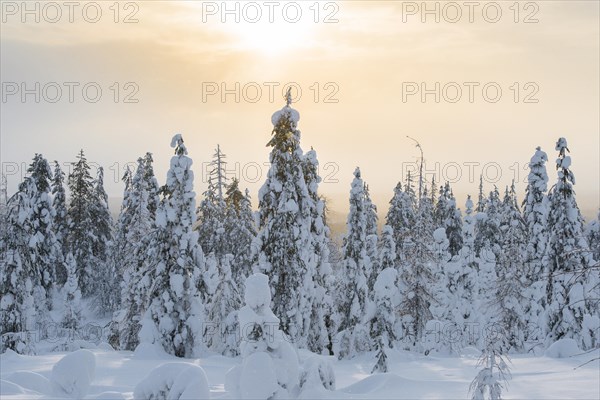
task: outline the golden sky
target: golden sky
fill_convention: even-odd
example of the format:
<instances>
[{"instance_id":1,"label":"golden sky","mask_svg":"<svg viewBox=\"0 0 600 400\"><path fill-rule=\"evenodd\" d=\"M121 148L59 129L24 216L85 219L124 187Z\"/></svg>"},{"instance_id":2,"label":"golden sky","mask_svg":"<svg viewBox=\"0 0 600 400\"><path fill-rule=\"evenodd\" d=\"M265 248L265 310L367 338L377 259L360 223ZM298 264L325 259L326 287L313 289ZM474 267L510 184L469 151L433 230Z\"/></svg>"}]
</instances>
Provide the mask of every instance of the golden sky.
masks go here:
<instances>
[{"instance_id":1,"label":"golden sky","mask_svg":"<svg viewBox=\"0 0 600 400\"><path fill-rule=\"evenodd\" d=\"M105 166L108 195L118 197L123 187L118 181L126 165L147 151L154 152L159 183L163 181L172 151L168 146L173 133L182 133L195 164L197 193L204 191L202 168L218 143L228 156L231 168L255 197L266 173L272 113L283 106L282 91L292 81L303 93L294 106L301 114L302 147L317 150L325 179L320 190L331 199L334 211L345 212L352 171L359 165L381 212L385 212L394 186L413 165L420 152L406 135L416 138L425 150L426 168L440 180L450 179L461 207L468 192L476 196L479 174L485 173L487 192L496 184L502 189L515 178L522 199L529 159L539 144L549 155L548 171L551 184L556 179L554 143L560 135L569 139L579 205L587 216L595 215L600 205L599 74L599 3L595 1L548 1L526 2L481 2L472 10L462 2L341 1L257 2L144 1L120 2L116 8L113 1L81 2L71 11L59 1L58 7L29 1L29 15L19 2L2 1L1 48L2 112L0 118L2 168L14 190L23 168L36 151L66 164L83 147L90 161ZM99 101L92 103L97 86L103 91ZM73 88L73 102L69 101L69 87ZM422 88L431 91L422 98ZM23 96L22 88L33 91Z\"/></svg>"}]
</instances>

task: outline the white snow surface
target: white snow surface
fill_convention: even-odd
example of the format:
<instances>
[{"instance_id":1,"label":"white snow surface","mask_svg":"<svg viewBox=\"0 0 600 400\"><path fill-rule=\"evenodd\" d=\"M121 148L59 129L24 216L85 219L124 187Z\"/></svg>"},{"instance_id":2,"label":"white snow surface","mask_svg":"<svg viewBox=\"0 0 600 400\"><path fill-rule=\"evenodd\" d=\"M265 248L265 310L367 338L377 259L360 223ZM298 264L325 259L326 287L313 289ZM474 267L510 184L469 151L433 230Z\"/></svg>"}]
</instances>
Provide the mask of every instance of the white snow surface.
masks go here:
<instances>
[{"instance_id":1,"label":"white snow surface","mask_svg":"<svg viewBox=\"0 0 600 400\"><path fill-rule=\"evenodd\" d=\"M314 389L298 396L302 398L349 399L413 399L417 398L436 399L463 399L468 397L468 385L478 372L476 349L460 357L427 356L393 349L388 354L389 373L371 375L370 372L375 362L375 353L367 353L350 360L340 361L333 357L315 355L306 351L300 351L301 362L306 367L316 361L307 361L316 357L329 361L335 373L337 390ZM600 355L599 351L562 358L536 357L529 355L512 355L510 366L512 377L502 398L509 399L563 399L567 398L590 399L600 398L600 362L597 360L579 368L575 368ZM225 375L232 367L240 365L242 359L211 355L198 359L179 359L169 356L138 359L130 351L110 351L102 349L88 350L96 357L96 378L92 381L87 394L79 397L83 399L133 399L134 388L148 376L153 369L168 363L181 362L201 366L206 374L212 399L234 399L233 395L225 390ZM16 382L11 381L13 374L19 371L28 371L50 379L52 367L68 353L51 353L34 356L22 356L10 351L0 355L0 392L3 400L57 399L57 394L39 392L31 387L22 387L22 374L15 375Z\"/></svg>"},{"instance_id":2,"label":"white snow surface","mask_svg":"<svg viewBox=\"0 0 600 400\"><path fill-rule=\"evenodd\" d=\"M95 377L96 359L95 354L88 350L81 349L67 354L56 363L53 368L50 381L55 394L76 399L81 399L86 395Z\"/></svg>"}]
</instances>

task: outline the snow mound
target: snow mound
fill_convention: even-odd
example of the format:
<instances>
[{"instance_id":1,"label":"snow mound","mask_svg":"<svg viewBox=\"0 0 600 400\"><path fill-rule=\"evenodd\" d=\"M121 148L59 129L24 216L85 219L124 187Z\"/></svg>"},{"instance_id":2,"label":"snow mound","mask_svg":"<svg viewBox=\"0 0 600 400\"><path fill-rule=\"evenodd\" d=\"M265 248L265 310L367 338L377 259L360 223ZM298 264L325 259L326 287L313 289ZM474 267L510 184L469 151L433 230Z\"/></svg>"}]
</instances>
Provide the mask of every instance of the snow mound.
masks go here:
<instances>
[{"instance_id":1,"label":"snow mound","mask_svg":"<svg viewBox=\"0 0 600 400\"><path fill-rule=\"evenodd\" d=\"M387 393L401 393L405 392L407 388L414 385L414 382L403 378L397 375L389 373L381 373L369 376L364 379L339 391L349 394L361 394L363 395L368 394L375 395L382 392Z\"/></svg>"},{"instance_id":2,"label":"snow mound","mask_svg":"<svg viewBox=\"0 0 600 400\"><path fill-rule=\"evenodd\" d=\"M305 361L300 377L301 398L320 398L324 397L323 393L327 391L334 391L336 382L335 375L332 364L329 360L319 357L311 357Z\"/></svg>"},{"instance_id":3,"label":"snow mound","mask_svg":"<svg viewBox=\"0 0 600 400\"><path fill-rule=\"evenodd\" d=\"M582 353L578 346L576 341L572 339L560 339L549 346L545 353L545 357L556 358L565 358L573 356Z\"/></svg>"},{"instance_id":4,"label":"snow mound","mask_svg":"<svg viewBox=\"0 0 600 400\"><path fill-rule=\"evenodd\" d=\"M134 351L132 358L140 360L146 360L167 359L171 358L164 350L159 344L145 342L139 344Z\"/></svg>"},{"instance_id":5,"label":"snow mound","mask_svg":"<svg viewBox=\"0 0 600 400\"><path fill-rule=\"evenodd\" d=\"M257 352L247 357L244 361L244 365L240 375L239 393L242 399L267 399L272 397L279 389L277 377L274 364L272 358L264 352Z\"/></svg>"},{"instance_id":6,"label":"snow mound","mask_svg":"<svg viewBox=\"0 0 600 400\"><path fill-rule=\"evenodd\" d=\"M23 388L17 384L6 380L0 380L0 396L8 396L21 395L28 394L28 392Z\"/></svg>"},{"instance_id":7,"label":"snow mound","mask_svg":"<svg viewBox=\"0 0 600 400\"><path fill-rule=\"evenodd\" d=\"M51 381L52 387L56 395L64 395L78 399L83 398L86 394L95 376L96 360L95 356L90 350L78 350L65 356L55 364L52 370Z\"/></svg>"},{"instance_id":8,"label":"snow mound","mask_svg":"<svg viewBox=\"0 0 600 400\"><path fill-rule=\"evenodd\" d=\"M101 342L97 347L98 349L113 352L111 351L115 351L115 350L110 344L106 342Z\"/></svg>"},{"instance_id":9,"label":"snow mound","mask_svg":"<svg viewBox=\"0 0 600 400\"><path fill-rule=\"evenodd\" d=\"M49 394L51 389L50 381L45 377L37 373L28 371L16 371L8 376L6 380L16 384L25 389L31 390L43 394Z\"/></svg>"},{"instance_id":10,"label":"snow mound","mask_svg":"<svg viewBox=\"0 0 600 400\"><path fill-rule=\"evenodd\" d=\"M248 277L245 282L245 303L252 308L270 307L271 293L267 276L263 274L257 273Z\"/></svg>"},{"instance_id":11,"label":"snow mound","mask_svg":"<svg viewBox=\"0 0 600 400\"><path fill-rule=\"evenodd\" d=\"M122 393L113 391L106 391L108 392L103 392L97 395L89 397L90 398L96 400L124 400L126 399Z\"/></svg>"},{"instance_id":12,"label":"snow mound","mask_svg":"<svg viewBox=\"0 0 600 400\"><path fill-rule=\"evenodd\" d=\"M210 398L210 392L207 378L203 369L199 366L192 364L181 362L173 362L160 365L154 369L140 382L136 385L133 395L135 400L149 400L158 399L181 400L197 400Z\"/></svg>"}]
</instances>

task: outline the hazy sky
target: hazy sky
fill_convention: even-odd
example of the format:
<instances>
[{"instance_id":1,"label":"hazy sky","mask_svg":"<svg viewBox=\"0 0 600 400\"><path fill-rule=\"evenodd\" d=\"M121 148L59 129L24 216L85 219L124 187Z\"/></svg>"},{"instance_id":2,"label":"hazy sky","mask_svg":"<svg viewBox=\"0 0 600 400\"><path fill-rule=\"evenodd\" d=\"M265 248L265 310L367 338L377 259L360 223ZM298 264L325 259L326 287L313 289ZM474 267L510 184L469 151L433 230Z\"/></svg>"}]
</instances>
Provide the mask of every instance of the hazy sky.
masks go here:
<instances>
[{"instance_id":1,"label":"hazy sky","mask_svg":"<svg viewBox=\"0 0 600 400\"><path fill-rule=\"evenodd\" d=\"M295 106L301 114L302 147L317 150L324 180L320 190L332 200L331 207L338 212L347 211L347 195L355 166L360 166L378 207L384 213L395 185L414 164L420 152L406 135L416 138L424 149L429 179L436 172L438 181L450 179L461 206L468 192L476 196L479 174L485 174L487 192L496 184L502 189L515 177L521 198L529 160L538 144L549 154L548 171L551 183L556 180L554 144L559 136L566 136L571 150L579 204L586 216L595 215L600 205L599 74L599 3L595 1L557 1L480 3L472 8L464 3L426 2L429 10L439 9L438 15L424 13L422 1L257 2L152 1L79 3L71 9L62 2L51 4L28 2L29 15L20 2L2 1L1 46L2 111L0 116L2 169L14 191L24 167L38 151L49 159L68 164L82 147L90 161L105 166L107 192L115 198L123 191L119 179L125 167L147 151L154 153L158 178L162 184L172 152L169 143L173 133L182 133L195 164L197 194L205 190L202 169L218 143L227 155L232 170L252 192L254 198L266 175L272 113L283 106L282 89L292 81L303 91ZM95 103L97 87L103 92Z\"/></svg>"}]
</instances>

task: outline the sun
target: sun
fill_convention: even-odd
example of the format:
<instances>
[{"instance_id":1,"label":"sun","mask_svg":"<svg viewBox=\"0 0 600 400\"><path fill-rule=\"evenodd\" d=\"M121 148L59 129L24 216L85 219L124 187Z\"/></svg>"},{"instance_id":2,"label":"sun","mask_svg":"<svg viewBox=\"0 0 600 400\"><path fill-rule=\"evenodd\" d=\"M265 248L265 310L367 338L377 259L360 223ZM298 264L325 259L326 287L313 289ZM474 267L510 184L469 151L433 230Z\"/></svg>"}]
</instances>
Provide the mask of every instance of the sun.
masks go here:
<instances>
[{"instance_id":1,"label":"sun","mask_svg":"<svg viewBox=\"0 0 600 400\"><path fill-rule=\"evenodd\" d=\"M272 22L266 20L253 23L242 21L235 23L224 24L224 28L231 34L232 45L236 48L243 51L256 51L268 56L274 56L310 47L313 45L314 24L309 21L300 21L293 23L281 20Z\"/></svg>"}]
</instances>

